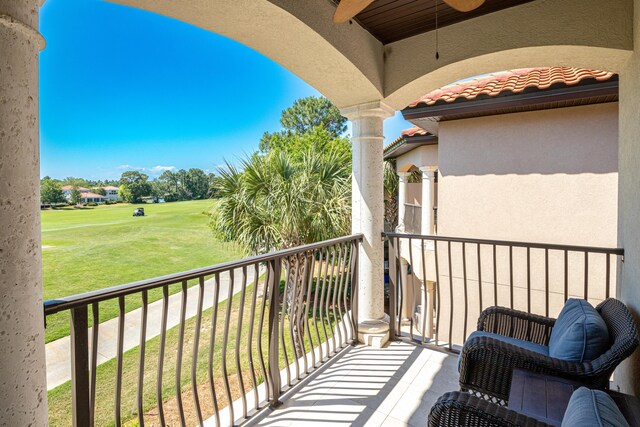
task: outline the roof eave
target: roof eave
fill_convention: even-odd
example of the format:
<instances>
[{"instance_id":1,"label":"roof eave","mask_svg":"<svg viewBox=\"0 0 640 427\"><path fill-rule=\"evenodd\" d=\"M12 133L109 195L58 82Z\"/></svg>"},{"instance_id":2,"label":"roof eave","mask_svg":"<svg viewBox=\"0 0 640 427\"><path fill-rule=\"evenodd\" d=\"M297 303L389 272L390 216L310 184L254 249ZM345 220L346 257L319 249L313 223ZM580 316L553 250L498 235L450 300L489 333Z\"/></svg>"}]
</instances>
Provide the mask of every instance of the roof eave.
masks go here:
<instances>
[{"instance_id":1,"label":"roof eave","mask_svg":"<svg viewBox=\"0 0 640 427\"><path fill-rule=\"evenodd\" d=\"M604 82L562 87L554 89L540 89L532 91L488 98L476 99L457 98L454 102L429 105L422 105L406 108L402 110L403 117L408 120L432 117L438 120L445 119L449 116L464 114L479 114L494 110L512 108L531 107L561 101L574 101L605 96L618 95L619 81L615 79Z\"/></svg>"}]
</instances>

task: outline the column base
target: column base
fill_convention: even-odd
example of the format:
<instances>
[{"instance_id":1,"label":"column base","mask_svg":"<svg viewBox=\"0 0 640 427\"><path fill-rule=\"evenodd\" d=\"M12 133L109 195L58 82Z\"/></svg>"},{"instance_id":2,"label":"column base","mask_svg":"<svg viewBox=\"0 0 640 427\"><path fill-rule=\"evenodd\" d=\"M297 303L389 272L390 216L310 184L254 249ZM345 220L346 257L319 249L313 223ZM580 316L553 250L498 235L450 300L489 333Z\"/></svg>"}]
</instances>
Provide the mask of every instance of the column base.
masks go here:
<instances>
[{"instance_id":1,"label":"column base","mask_svg":"<svg viewBox=\"0 0 640 427\"><path fill-rule=\"evenodd\" d=\"M358 327L358 341L364 345L376 348L382 348L389 340L389 317L385 314L384 319L374 320L367 320L359 322Z\"/></svg>"}]
</instances>

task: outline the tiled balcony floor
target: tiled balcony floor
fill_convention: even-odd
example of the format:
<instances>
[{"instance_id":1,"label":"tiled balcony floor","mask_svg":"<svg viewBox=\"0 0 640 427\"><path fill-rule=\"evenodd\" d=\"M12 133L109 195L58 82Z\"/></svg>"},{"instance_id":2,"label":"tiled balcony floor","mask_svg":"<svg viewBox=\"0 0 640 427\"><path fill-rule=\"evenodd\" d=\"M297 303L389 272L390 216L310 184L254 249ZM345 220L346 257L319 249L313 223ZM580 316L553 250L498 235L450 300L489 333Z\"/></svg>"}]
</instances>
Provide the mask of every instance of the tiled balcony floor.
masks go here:
<instances>
[{"instance_id":1,"label":"tiled balcony floor","mask_svg":"<svg viewBox=\"0 0 640 427\"><path fill-rule=\"evenodd\" d=\"M275 427L280 426L408 426L425 427L429 410L438 397L446 392L458 389L457 357L409 343L394 342L381 349L366 347L356 347L348 349L310 377L306 382L283 397L283 405L276 409L271 409L253 419L250 425Z\"/></svg>"}]
</instances>

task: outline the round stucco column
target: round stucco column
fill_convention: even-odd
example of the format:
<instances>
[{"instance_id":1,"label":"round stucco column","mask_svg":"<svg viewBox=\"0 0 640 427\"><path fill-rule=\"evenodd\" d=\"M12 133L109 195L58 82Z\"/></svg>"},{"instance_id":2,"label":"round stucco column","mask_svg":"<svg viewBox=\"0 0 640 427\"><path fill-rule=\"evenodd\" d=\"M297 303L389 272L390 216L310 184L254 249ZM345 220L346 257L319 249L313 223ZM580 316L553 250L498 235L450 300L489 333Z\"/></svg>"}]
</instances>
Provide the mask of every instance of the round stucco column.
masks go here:
<instances>
[{"instance_id":1,"label":"round stucco column","mask_svg":"<svg viewBox=\"0 0 640 427\"><path fill-rule=\"evenodd\" d=\"M373 346L382 346L388 339L388 319L384 312L384 247L382 237L384 229L383 182L383 121L394 114L394 110L380 102L370 102L341 110L342 115L348 118L352 123L353 171L352 184L352 232L365 235L359 254L358 310L359 334L360 341Z\"/></svg>"},{"instance_id":2,"label":"round stucco column","mask_svg":"<svg viewBox=\"0 0 640 427\"><path fill-rule=\"evenodd\" d=\"M410 172L398 172L399 183L398 188L398 225L396 228L396 232L404 232L405 228L406 196L408 179L411 174Z\"/></svg>"},{"instance_id":3,"label":"round stucco column","mask_svg":"<svg viewBox=\"0 0 640 427\"><path fill-rule=\"evenodd\" d=\"M427 166L419 168L422 173L422 182L421 195L422 199L421 218L421 234L426 235L433 235L435 230L434 227L435 220L434 216L435 194L435 173L437 169L437 166Z\"/></svg>"},{"instance_id":4,"label":"round stucco column","mask_svg":"<svg viewBox=\"0 0 640 427\"><path fill-rule=\"evenodd\" d=\"M38 13L42 0L0 0L0 387L0 426L47 426L47 392L46 385L40 229L39 190L38 54L45 44L38 31Z\"/></svg>"}]
</instances>

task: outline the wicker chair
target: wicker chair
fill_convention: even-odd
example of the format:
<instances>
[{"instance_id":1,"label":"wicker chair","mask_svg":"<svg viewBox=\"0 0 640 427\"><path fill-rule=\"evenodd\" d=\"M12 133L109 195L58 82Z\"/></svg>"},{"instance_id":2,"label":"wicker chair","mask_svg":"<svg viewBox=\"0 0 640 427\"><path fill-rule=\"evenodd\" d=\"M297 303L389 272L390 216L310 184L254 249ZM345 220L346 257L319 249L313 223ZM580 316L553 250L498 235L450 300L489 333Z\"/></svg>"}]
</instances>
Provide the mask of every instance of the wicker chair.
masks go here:
<instances>
[{"instance_id":1,"label":"wicker chair","mask_svg":"<svg viewBox=\"0 0 640 427\"><path fill-rule=\"evenodd\" d=\"M607 388L610 377L616 367L635 350L639 343L638 331L630 312L622 302L610 298L599 304L596 308L608 326L610 341L610 348L598 358L590 362L579 363L560 360L521 348L490 337L475 337L465 342L460 357L460 390L473 392L505 405L508 401L513 369L520 368L535 372L569 379L580 382L591 388ZM478 330L529 341L548 346L555 319L531 314L502 307L491 307L481 313L478 323Z\"/></svg>"},{"instance_id":2,"label":"wicker chair","mask_svg":"<svg viewBox=\"0 0 640 427\"><path fill-rule=\"evenodd\" d=\"M447 393L440 397L436 403L431 409L428 420L428 427L552 427L545 423L467 393L455 391Z\"/></svg>"}]
</instances>

